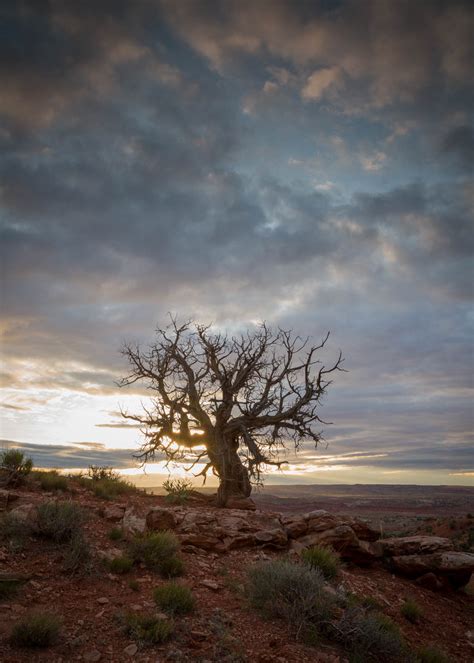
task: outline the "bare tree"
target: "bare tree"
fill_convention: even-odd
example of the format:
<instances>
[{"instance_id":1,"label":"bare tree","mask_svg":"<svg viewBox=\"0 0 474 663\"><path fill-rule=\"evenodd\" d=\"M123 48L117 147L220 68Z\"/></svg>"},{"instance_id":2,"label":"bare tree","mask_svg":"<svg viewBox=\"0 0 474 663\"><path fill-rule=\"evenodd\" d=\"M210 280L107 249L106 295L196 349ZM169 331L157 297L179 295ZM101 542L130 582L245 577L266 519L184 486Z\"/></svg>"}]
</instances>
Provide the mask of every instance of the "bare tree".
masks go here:
<instances>
[{"instance_id":1,"label":"bare tree","mask_svg":"<svg viewBox=\"0 0 474 663\"><path fill-rule=\"evenodd\" d=\"M312 440L316 446L321 439L319 424L326 423L318 415L321 400L330 383L329 375L341 369L342 353L328 369L317 358L317 354L325 345L330 333L316 346L288 331L280 329L274 332L264 323L254 331L234 336L212 333L209 326L203 326L190 322L180 325L174 319L166 329L157 329L155 342L145 352L137 345L125 344L123 351L131 366L131 373L121 381L121 386L143 381L153 394L151 405L138 415L122 412L123 416L140 424L146 441L137 455L144 463L162 455L169 461L189 462L189 470L198 463L205 465L199 473L205 479L210 470L220 479L216 502L223 507L231 497L249 497L253 483L260 483L265 466L282 466L285 449L292 440L296 451L304 440Z\"/></svg>"}]
</instances>

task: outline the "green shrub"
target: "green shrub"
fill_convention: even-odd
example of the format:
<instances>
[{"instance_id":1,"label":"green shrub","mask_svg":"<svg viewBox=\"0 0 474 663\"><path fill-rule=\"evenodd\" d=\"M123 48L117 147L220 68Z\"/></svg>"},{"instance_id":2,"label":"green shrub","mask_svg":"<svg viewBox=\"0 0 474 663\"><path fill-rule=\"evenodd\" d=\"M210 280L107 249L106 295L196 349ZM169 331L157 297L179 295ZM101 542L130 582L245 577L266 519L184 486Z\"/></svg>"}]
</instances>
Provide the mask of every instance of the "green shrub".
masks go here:
<instances>
[{"instance_id":1,"label":"green shrub","mask_svg":"<svg viewBox=\"0 0 474 663\"><path fill-rule=\"evenodd\" d=\"M303 561L313 569L319 569L326 579L330 579L334 578L338 575L340 568L340 559L336 553L327 547L321 546L314 546L303 551L302 556Z\"/></svg>"},{"instance_id":2,"label":"green shrub","mask_svg":"<svg viewBox=\"0 0 474 663\"><path fill-rule=\"evenodd\" d=\"M68 481L66 477L60 474L55 470L49 471L35 471L32 476L39 482L42 489L46 491L53 491L57 490L68 491Z\"/></svg>"},{"instance_id":3,"label":"green shrub","mask_svg":"<svg viewBox=\"0 0 474 663\"><path fill-rule=\"evenodd\" d=\"M350 660L364 662L373 661L380 662L407 663L414 660L409 653L405 643L396 624L383 614L371 611L367 613L361 608L348 608L338 622L331 627L333 634L345 647L351 655Z\"/></svg>"},{"instance_id":4,"label":"green shrub","mask_svg":"<svg viewBox=\"0 0 474 663\"><path fill-rule=\"evenodd\" d=\"M124 535L123 528L113 527L109 532L108 536L110 540L114 541L118 541L123 539Z\"/></svg>"},{"instance_id":5,"label":"green shrub","mask_svg":"<svg viewBox=\"0 0 474 663\"><path fill-rule=\"evenodd\" d=\"M158 571L166 576L169 575L169 571L174 563L169 560L175 559L180 547L179 542L175 534L169 531L160 531L145 534L137 537L132 541L129 548L131 557L136 561L141 561L150 569Z\"/></svg>"},{"instance_id":6,"label":"green shrub","mask_svg":"<svg viewBox=\"0 0 474 663\"><path fill-rule=\"evenodd\" d=\"M14 487L18 486L23 482L25 478L31 471L34 464L30 458L25 458L24 454L18 449L11 449L5 451L0 454L0 480L3 485Z\"/></svg>"},{"instance_id":7,"label":"green shrub","mask_svg":"<svg viewBox=\"0 0 474 663\"><path fill-rule=\"evenodd\" d=\"M295 633L296 637L305 636L311 631L313 633L326 625L332 614L337 600L325 589L324 577L318 569L312 570L305 565L296 564L281 559L257 564L249 570L247 589L251 604L268 615L284 619Z\"/></svg>"},{"instance_id":8,"label":"green shrub","mask_svg":"<svg viewBox=\"0 0 474 663\"><path fill-rule=\"evenodd\" d=\"M188 500L192 491L192 481L185 479L174 479L172 480L168 479L162 484L167 494L165 499L170 503L184 505Z\"/></svg>"},{"instance_id":9,"label":"green shrub","mask_svg":"<svg viewBox=\"0 0 474 663\"><path fill-rule=\"evenodd\" d=\"M9 598L13 596L17 593L19 589L26 581L26 579L13 577L0 577L0 601Z\"/></svg>"},{"instance_id":10,"label":"green shrub","mask_svg":"<svg viewBox=\"0 0 474 663\"><path fill-rule=\"evenodd\" d=\"M165 578L173 578L181 576L184 574L184 563L181 557L174 556L163 559L159 566L159 570L161 575Z\"/></svg>"},{"instance_id":11,"label":"green shrub","mask_svg":"<svg viewBox=\"0 0 474 663\"><path fill-rule=\"evenodd\" d=\"M0 518L0 540L5 541L12 552L20 552L25 546L28 538L31 533L31 525L27 520L20 518L14 514L6 511Z\"/></svg>"},{"instance_id":12,"label":"green shrub","mask_svg":"<svg viewBox=\"0 0 474 663\"><path fill-rule=\"evenodd\" d=\"M417 652L417 662L422 663L449 663L448 657L440 650L435 646L427 646L420 648Z\"/></svg>"},{"instance_id":13,"label":"green shrub","mask_svg":"<svg viewBox=\"0 0 474 663\"><path fill-rule=\"evenodd\" d=\"M91 548L88 542L81 531L77 531L72 536L65 552L63 566L64 571L71 574L77 574L81 573L86 574L92 570L93 558Z\"/></svg>"},{"instance_id":14,"label":"green shrub","mask_svg":"<svg viewBox=\"0 0 474 663\"><path fill-rule=\"evenodd\" d=\"M141 646L163 643L171 637L175 626L171 620L161 618L152 614L147 614L127 613L124 618L125 624L125 632Z\"/></svg>"},{"instance_id":15,"label":"green shrub","mask_svg":"<svg viewBox=\"0 0 474 663\"><path fill-rule=\"evenodd\" d=\"M111 572L115 574L123 574L128 573L132 569L133 565L133 560L125 555L119 556L109 560L108 563L108 567Z\"/></svg>"},{"instance_id":16,"label":"green shrub","mask_svg":"<svg viewBox=\"0 0 474 663\"><path fill-rule=\"evenodd\" d=\"M160 608L165 611L175 615L190 613L194 608L195 602L191 591L188 587L173 582L169 582L157 587L154 591L153 596L155 601Z\"/></svg>"},{"instance_id":17,"label":"green shrub","mask_svg":"<svg viewBox=\"0 0 474 663\"><path fill-rule=\"evenodd\" d=\"M110 466L103 466L89 465L87 473L91 480L95 481L99 481L104 479L109 480L117 480L120 478L118 473Z\"/></svg>"},{"instance_id":18,"label":"green shrub","mask_svg":"<svg viewBox=\"0 0 474 663\"><path fill-rule=\"evenodd\" d=\"M59 635L60 625L59 619L53 615L45 613L32 613L24 618L13 627L10 639L13 644L19 647L38 648L45 648L53 644L57 639Z\"/></svg>"},{"instance_id":19,"label":"green shrub","mask_svg":"<svg viewBox=\"0 0 474 663\"><path fill-rule=\"evenodd\" d=\"M417 623L423 615L423 612L420 606L412 599L406 599L401 608L401 613L409 622L413 623Z\"/></svg>"},{"instance_id":20,"label":"green shrub","mask_svg":"<svg viewBox=\"0 0 474 663\"><path fill-rule=\"evenodd\" d=\"M78 505L72 502L47 502L37 506L37 512L36 531L39 536L61 543L70 541L81 529L84 519L84 512Z\"/></svg>"}]
</instances>

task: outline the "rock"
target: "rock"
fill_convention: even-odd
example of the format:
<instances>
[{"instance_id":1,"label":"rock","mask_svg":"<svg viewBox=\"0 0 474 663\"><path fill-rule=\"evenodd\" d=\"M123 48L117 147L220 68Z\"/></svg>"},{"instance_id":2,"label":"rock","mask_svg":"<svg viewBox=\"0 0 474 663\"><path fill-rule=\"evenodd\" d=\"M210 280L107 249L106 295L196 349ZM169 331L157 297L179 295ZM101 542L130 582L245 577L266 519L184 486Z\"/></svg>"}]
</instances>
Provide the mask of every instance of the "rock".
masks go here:
<instances>
[{"instance_id":1,"label":"rock","mask_svg":"<svg viewBox=\"0 0 474 663\"><path fill-rule=\"evenodd\" d=\"M376 544L380 549L383 556L390 556L388 557L407 555L420 555L452 550L454 546L449 539L435 536L423 536L418 536L396 537L393 538L381 539Z\"/></svg>"},{"instance_id":2,"label":"rock","mask_svg":"<svg viewBox=\"0 0 474 663\"><path fill-rule=\"evenodd\" d=\"M256 506L252 499L248 497L233 497L228 500L224 508L230 509L247 510L256 511Z\"/></svg>"},{"instance_id":3,"label":"rock","mask_svg":"<svg viewBox=\"0 0 474 663\"><path fill-rule=\"evenodd\" d=\"M29 522L34 523L36 519L36 505L32 503L26 503L18 506L10 510L10 514L20 520L24 522L31 521Z\"/></svg>"},{"instance_id":4,"label":"rock","mask_svg":"<svg viewBox=\"0 0 474 663\"><path fill-rule=\"evenodd\" d=\"M288 516L284 515L280 519L285 530L287 534L288 538L297 538L302 536L306 534L308 529L308 525L306 520L305 520L304 516Z\"/></svg>"},{"instance_id":5,"label":"rock","mask_svg":"<svg viewBox=\"0 0 474 663\"><path fill-rule=\"evenodd\" d=\"M114 522L120 522L123 518L126 507L121 505L112 505L104 509L104 518L109 521Z\"/></svg>"},{"instance_id":6,"label":"rock","mask_svg":"<svg viewBox=\"0 0 474 663\"><path fill-rule=\"evenodd\" d=\"M261 544L275 548L286 548L288 544L288 537L285 531L281 528L270 530L265 530L256 532L254 536L255 541L257 544Z\"/></svg>"},{"instance_id":7,"label":"rock","mask_svg":"<svg viewBox=\"0 0 474 663\"><path fill-rule=\"evenodd\" d=\"M4 489L0 489L0 511L6 510L11 503L16 500L20 497L19 493L18 493Z\"/></svg>"},{"instance_id":8,"label":"rock","mask_svg":"<svg viewBox=\"0 0 474 663\"><path fill-rule=\"evenodd\" d=\"M217 582L214 581L210 579L203 579L200 584L205 587L214 591L219 591L220 587Z\"/></svg>"},{"instance_id":9,"label":"rock","mask_svg":"<svg viewBox=\"0 0 474 663\"><path fill-rule=\"evenodd\" d=\"M97 602L102 605L108 604L109 603L109 599L106 597L101 597L97 599Z\"/></svg>"},{"instance_id":10,"label":"rock","mask_svg":"<svg viewBox=\"0 0 474 663\"><path fill-rule=\"evenodd\" d=\"M174 530L178 523L177 513L172 509L160 507L154 507L146 514L146 527L150 530Z\"/></svg>"},{"instance_id":11,"label":"rock","mask_svg":"<svg viewBox=\"0 0 474 663\"><path fill-rule=\"evenodd\" d=\"M439 580L435 574L431 572L428 572L416 579L416 583L423 587L432 591L438 591L443 588L443 583Z\"/></svg>"},{"instance_id":12,"label":"rock","mask_svg":"<svg viewBox=\"0 0 474 663\"><path fill-rule=\"evenodd\" d=\"M354 531L359 540L363 541L374 542L380 539L380 532L373 528L367 523L361 519L355 517L349 519L348 523Z\"/></svg>"},{"instance_id":13,"label":"rock","mask_svg":"<svg viewBox=\"0 0 474 663\"><path fill-rule=\"evenodd\" d=\"M85 653L83 656L84 661L90 662L93 663L100 661L100 660L102 656L99 650L92 650L90 651Z\"/></svg>"},{"instance_id":14,"label":"rock","mask_svg":"<svg viewBox=\"0 0 474 663\"><path fill-rule=\"evenodd\" d=\"M393 568L403 574L413 577L418 577L430 572L441 578L446 578L454 588L464 587L469 581L474 568L474 554L463 552L447 551L443 552L421 555L409 555L395 556L391 558L390 562Z\"/></svg>"},{"instance_id":15,"label":"rock","mask_svg":"<svg viewBox=\"0 0 474 663\"><path fill-rule=\"evenodd\" d=\"M135 644L133 643L124 648L123 653L124 653L129 656L132 657L136 654L138 650L138 646Z\"/></svg>"},{"instance_id":16,"label":"rock","mask_svg":"<svg viewBox=\"0 0 474 663\"><path fill-rule=\"evenodd\" d=\"M109 548L105 549L97 550L97 554L98 558L107 561L109 561L118 557L122 556L123 552L120 548Z\"/></svg>"},{"instance_id":17,"label":"rock","mask_svg":"<svg viewBox=\"0 0 474 663\"><path fill-rule=\"evenodd\" d=\"M133 506L126 509L123 516L122 527L127 533L132 535L145 533L146 527L146 517L136 512Z\"/></svg>"}]
</instances>

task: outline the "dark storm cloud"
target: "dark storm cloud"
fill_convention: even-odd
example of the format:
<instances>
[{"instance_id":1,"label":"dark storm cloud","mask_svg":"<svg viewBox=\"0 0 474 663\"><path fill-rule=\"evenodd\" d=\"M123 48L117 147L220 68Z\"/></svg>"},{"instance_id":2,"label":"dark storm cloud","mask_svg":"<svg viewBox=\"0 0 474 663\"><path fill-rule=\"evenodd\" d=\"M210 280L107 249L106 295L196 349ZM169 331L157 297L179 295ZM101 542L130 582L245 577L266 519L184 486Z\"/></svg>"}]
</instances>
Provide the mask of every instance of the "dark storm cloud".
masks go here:
<instances>
[{"instance_id":1,"label":"dark storm cloud","mask_svg":"<svg viewBox=\"0 0 474 663\"><path fill-rule=\"evenodd\" d=\"M351 372L328 403L329 417L347 424L330 432L342 448L368 440L379 449L395 447L412 431L422 448L437 431L446 438L469 430L470 412L463 390L468 388L469 319L467 303L472 294L472 131L468 117L471 69L470 11L467 2L374 2L224 2L24 2L3 4L0 49L0 198L2 213L4 351L9 359L7 386L12 389L65 389L92 395L115 394L115 382L125 368L117 350L125 338L149 339L156 322L171 310L236 327L263 318L316 336L329 327L346 355ZM391 456L406 465L421 460L415 446ZM445 454L430 456L439 467L448 467ZM39 364L35 369L22 363L28 359ZM118 422L96 424L112 429Z\"/></svg>"},{"instance_id":2,"label":"dark storm cloud","mask_svg":"<svg viewBox=\"0 0 474 663\"><path fill-rule=\"evenodd\" d=\"M83 469L91 465L112 466L118 469L129 468L134 465L133 456L135 449L112 449L98 443L80 443L61 445L50 444L46 445L19 442L8 440L0 440L0 448L5 450L13 448L18 449L33 460L35 466L41 468L58 468Z\"/></svg>"}]
</instances>

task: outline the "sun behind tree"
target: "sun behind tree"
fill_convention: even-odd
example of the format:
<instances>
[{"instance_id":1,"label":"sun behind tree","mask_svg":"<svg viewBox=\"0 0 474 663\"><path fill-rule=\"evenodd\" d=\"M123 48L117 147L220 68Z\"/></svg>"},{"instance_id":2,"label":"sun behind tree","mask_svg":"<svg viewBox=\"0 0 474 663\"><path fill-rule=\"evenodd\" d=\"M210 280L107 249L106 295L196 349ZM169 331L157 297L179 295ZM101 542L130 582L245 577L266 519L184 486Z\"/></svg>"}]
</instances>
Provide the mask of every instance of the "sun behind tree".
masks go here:
<instances>
[{"instance_id":1,"label":"sun behind tree","mask_svg":"<svg viewBox=\"0 0 474 663\"><path fill-rule=\"evenodd\" d=\"M204 463L204 467L197 475L205 478L210 471L219 478L217 504L224 507L231 499L250 497L253 483L261 483L265 466L280 466L285 462L282 457L291 441L297 451L304 440L312 440L316 446L321 439L319 424L324 424L318 413L322 398L330 383L328 375L341 369L342 355L327 369L317 358L317 354L326 344L329 334L316 346L286 330L273 331L264 323L254 330L234 336L210 333L210 327L190 322L180 325L174 319L167 328L157 330L154 343L144 352L138 345L125 344L123 351L131 366L131 373L120 381L123 386L143 381L154 394L150 407L141 414L121 413L125 417L141 424L145 440L138 456L145 463L162 454L169 461L189 461L191 470L197 463Z\"/></svg>"}]
</instances>

